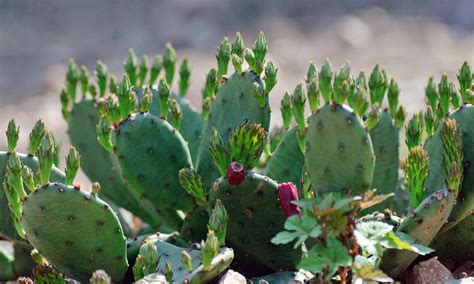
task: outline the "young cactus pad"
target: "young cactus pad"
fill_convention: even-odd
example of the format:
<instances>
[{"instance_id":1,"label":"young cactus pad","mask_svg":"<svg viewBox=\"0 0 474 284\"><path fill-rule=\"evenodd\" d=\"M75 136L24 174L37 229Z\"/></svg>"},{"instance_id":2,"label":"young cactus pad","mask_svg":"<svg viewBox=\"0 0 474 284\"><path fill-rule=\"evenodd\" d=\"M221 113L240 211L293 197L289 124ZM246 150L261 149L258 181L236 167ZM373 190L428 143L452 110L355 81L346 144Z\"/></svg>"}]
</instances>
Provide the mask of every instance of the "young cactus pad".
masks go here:
<instances>
[{"instance_id":1,"label":"young cactus pad","mask_svg":"<svg viewBox=\"0 0 474 284\"><path fill-rule=\"evenodd\" d=\"M95 100L91 99L85 99L74 104L71 113L67 116L68 128L68 132L71 142L81 154L81 167L90 180L101 183L101 193L111 201L121 207L126 208L132 213L151 225L157 227L160 223L160 217L153 208L146 208L143 203L140 203L138 197L133 195L131 191L122 181L118 166L113 161L114 157L108 152L98 143L97 138L96 126L99 121L97 106Z\"/></svg>"},{"instance_id":2,"label":"young cactus pad","mask_svg":"<svg viewBox=\"0 0 474 284\"><path fill-rule=\"evenodd\" d=\"M216 278L221 273L228 268L232 261L234 256L233 250L228 248L221 248L216 256L212 259L210 269L206 270L202 265L200 259L201 254L200 250L188 248L183 248L175 246L167 242L155 239L146 241L140 248L140 254L145 256L146 250L149 250L148 242L152 242L158 251L159 257L159 261L157 269L157 273L160 273L164 275L166 263L170 262L173 269L173 274L172 283L207 283ZM191 258L191 272L182 262L182 257L181 252L186 251Z\"/></svg>"},{"instance_id":3,"label":"young cactus pad","mask_svg":"<svg viewBox=\"0 0 474 284\"><path fill-rule=\"evenodd\" d=\"M142 197L150 201L156 206L175 209L180 209L187 212L192 210L194 206L194 199L179 185L178 173L181 168L191 167L191 157L185 141L179 133L165 120L148 113L137 113L122 122L116 132L116 149L115 153L123 175L133 189Z\"/></svg>"},{"instance_id":4,"label":"young cactus pad","mask_svg":"<svg viewBox=\"0 0 474 284\"><path fill-rule=\"evenodd\" d=\"M287 217L281 207L278 197L278 184L267 177L252 172L248 172L244 179L239 185L230 185L226 177L219 178L215 183L209 194L209 208L213 208L214 203L218 198L223 203L229 216L227 231L226 243L241 253L236 253L236 265L240 265L239 262L245 263L254 259L259 260L259 265L252 268L257 271L263 271L268 267L276 271L283 269L294 269L296 265L301 258L302 252L292 248L292 244L279 246L273 245L270 241L276 234L282 230Z\"/></svg>"},{"instance_id":5,"label":"young cactus pad","mask_svg":"<svg viewBox=\"0 0 474 284\"><path fill-rule=\"evenodd\" d=\"M398 228L396 232L401 232L409 235L415 239L417 244L425 245L429 245L446 221L453 207L455 200L455 195L447 189L442 189L435 192L423 200L417 208L413 211L411 215L406 218ZM417 258L417 253L405 250L390 249L384 255L381 264L382 270L392 277L397 277L408 268L411 263Z\"/></svg>"},{"instance_id":6,"label":"young cactus pad","mask_svg":"<svg viewBox=\"0 0 474 284\"><path fill-rule=\"evenodd\" d=\"M309 126L306 137L306 145L305 164L314 191L323 193L325 192L338 191L345 193L351 192L355 194L363 193L371 187L374 170L375 158L369 133L364 127L362 120L353 112L348 107L335 104L328 104L321 108L309 118Z\"/></svg>"},{"instance_id":7,"label":"young cactus pad","mask_svg":"<svg viewBox=\"0 0 474 284\"><path fill-rule=\"evenodd\" d=\"M114 281L120 281L123 277L128 266L126 254L126 243L119 220L108 204L99 199L96 195L88 193L78 188L58 183L51 183L39 188L29 195L23 204L23 214L22 223L29 241L52 265L71 277L80 281L88 281L93 272L99 269L103 269L111 276Z\"/></svg>"},{"instance_id":8,"label":"young cactus pad","mask_svg":"<svg viewBox=\"0 0 474 284\"><path fill-rule=\"evenodd\" d=\"M218 91L215 99L211 106L207 121L204 127L203 136L198 155L196 170L201 174L205 188L210 188L212 184L220 175L218 170L214 163L211 155L209 151L209 141L213 127L215 128L223 139L223 141L228 141L230 133L233 129L239 126L243 121L248 120L261 125L265 131L268 131L270 119L270 110L267 95L265 98L265 105L261 108L259 103L253 92L253 83L256 83L263 88L260 78L254 73L250 71L240 73L235 73L229 78L223 82Z\"/></svg>"},{"instance_id":9,"label":"young cactus pad","mask_svg":"<svg viewBox=\"0 0 474 284\"><path fill-rule=\"evenodd\" d=\"M451 214L448 221L447 227L443 228L443 231L459 222L469 215L474 207L474 192L473 188L474 182L474 166L471 164L474 163L474 106L470 105L464 105L450 114L448 118L453 119L457 122L458 130L462 136L462 142L463 146L462 151L464 156L463 165L464 171L462 184L457 199L458 201ZM444 187L447 175L443 159L443 143L441 137L441 124L434 135L428 139L424 147L429 156L430 172L425 184L427 193L433 192L437 188Z\"/></svg>"}]
</instances>

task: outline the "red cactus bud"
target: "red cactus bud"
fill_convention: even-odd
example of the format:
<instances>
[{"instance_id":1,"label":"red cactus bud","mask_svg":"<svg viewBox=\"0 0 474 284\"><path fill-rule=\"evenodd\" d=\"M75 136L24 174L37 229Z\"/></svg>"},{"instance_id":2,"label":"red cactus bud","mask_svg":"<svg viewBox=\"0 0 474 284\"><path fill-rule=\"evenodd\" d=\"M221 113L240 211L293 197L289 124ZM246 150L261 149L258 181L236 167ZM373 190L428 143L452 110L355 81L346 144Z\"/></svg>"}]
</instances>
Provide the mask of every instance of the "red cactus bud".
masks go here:
<instances>
[{"instance_id":1,"label":"red cactus bud","mask_svg":"<svg viewBox=\"0 0 474 284\"><path fill-rule=\"evenodd\" d=\"M298 206L290 202L293 201L298 200L298 193L297 188L294 184L290 182L291 183L285 183L279 184L278 189L279 201L282 208L286 216L290 216L295 215L295 214L300 215L300 210Z\"/></svg>"},{"instance_id":2,"label":"red cactus bud","mask_svg":"<svg viewBox=\"0 0 474 284\"><path fill-rule=\"evenodd\" d=\"M227 179L229 184L232 185L239 185L244 179L246 173L244 168L243 165L237 162L232 162L227 168Z\"/></svg>"}]
</instances>

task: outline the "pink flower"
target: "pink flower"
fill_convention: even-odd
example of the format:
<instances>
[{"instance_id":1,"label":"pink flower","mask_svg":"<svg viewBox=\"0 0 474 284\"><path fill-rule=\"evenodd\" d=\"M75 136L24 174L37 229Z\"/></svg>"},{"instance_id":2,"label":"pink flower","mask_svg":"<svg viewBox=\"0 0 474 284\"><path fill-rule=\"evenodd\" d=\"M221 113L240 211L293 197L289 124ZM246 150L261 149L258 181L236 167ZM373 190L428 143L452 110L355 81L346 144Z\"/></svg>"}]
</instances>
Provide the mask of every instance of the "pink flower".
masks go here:
<instances>
[{"instance_id":1,"label":"pink flower","mask_svg":"<svg viewBox=\"0 0 474 284\"><path fill-rule=\"evenodd\" d=\"M279 184L278 189L279 201L282 208L286 216L291 216L296 214L300 215L300 210L298 206L290 202L297 200L298 200L298 193L297 188L294 184L290 182L291 183L285 183Z\"/></svg>"},{"instance_id":2,"label":"pink flower","mask_svg":"<svg viewBox=\"0 0 474 284\"><path fill-rule=\"evenodd\" d=\"M230 185L239 185L244 179L246 174L243 165L237 162L232 162L227 168L227 180Z\"/></svg>"}]
</instances>

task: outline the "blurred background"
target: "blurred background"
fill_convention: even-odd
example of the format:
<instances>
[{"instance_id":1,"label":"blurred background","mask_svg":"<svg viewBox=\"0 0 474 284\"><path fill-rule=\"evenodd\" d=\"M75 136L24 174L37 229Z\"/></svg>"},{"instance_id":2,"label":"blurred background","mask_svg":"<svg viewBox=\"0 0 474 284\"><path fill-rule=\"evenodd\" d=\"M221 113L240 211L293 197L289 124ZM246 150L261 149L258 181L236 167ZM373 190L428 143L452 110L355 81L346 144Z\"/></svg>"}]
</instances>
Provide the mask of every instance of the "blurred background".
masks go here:
<instances>
[{"instance_id":1,"label":"blurred background","mask_svg":"<svg viewBox=\"0 0 474 284\"><path fill-rule=\"evenodd\" d=\"M79 65L85 64L93 71L97 59L102 60L117 77L121 78L123 61L129 48L134 48L139 56L145 53L152 55L163 53L165 42L172 42L179 58L188 57L192 68L192 84L189 95L195 106L200 107L201 90L207 71L215 65L215 48L225 35L232 39L237 31L241 32L248 47L253 42L259 31L264 31L269 42L268 58L274 61L278 68L278 83L271 95L271 103L274 111L272 125L280 124L279 101L285 90L293 90L296 84L303 81L310 60L321 66L325 58L329 58L336 69L349 60L354 74L363 69L370 72L376 63L381 64L398 82L401 89L400 100L411 114L423 106L424 87L429 76L435 76L437 81L445 71L453 81L463 61L474 62L474 0L384 0L335 1L303 0L201 0L147 1L129 0L88 0L74 1L52 0L0 0L0 133L4 133L9 119L14 116L21 127L20 149L25 149L30 128L39 117L43 118L48 129L53 130L63 143L63 150L68 148L67 128L61 114L58 94L64 83L64 74L68 58L74 58ZM0 138L0 148L5 149L6 139ZM82 175L79 180L86 181Z\"/></svg>"}]
</instances>

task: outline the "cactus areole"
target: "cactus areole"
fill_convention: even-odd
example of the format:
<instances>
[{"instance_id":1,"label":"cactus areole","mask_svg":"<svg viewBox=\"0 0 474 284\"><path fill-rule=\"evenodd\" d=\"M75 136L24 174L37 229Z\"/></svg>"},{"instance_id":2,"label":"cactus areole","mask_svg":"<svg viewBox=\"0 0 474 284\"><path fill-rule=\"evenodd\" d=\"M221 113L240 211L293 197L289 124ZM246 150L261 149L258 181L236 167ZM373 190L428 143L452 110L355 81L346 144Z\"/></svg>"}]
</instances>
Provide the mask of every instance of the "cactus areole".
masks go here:
<instances>
[{"instance_id":1,"label":"cactus areole","mask_svg":"<svg viewBox=\"0 0 474 284\"><path fill-rule=\"evenodd\" d=\"M229 184L232 185L239 185L244 179L246 173L244 168L243 165L237 162L232 162L227 168L227 174L226 176Z\"/></svg>"},{"instance_id":2,"label":"cactus areole","mask_svg":"<svg viewBox=\"0 0 474 284\"><path fill-rule=\"evenodd\" d=\"M283 183L279 184L278 189L279 202L286 216L299 215L300 215L300 211L299 207L295 204L292 203L292 201L298 200L298 195L297 188L293 183L289 182L290 183Z\"/></svg>"}]
</instances>

